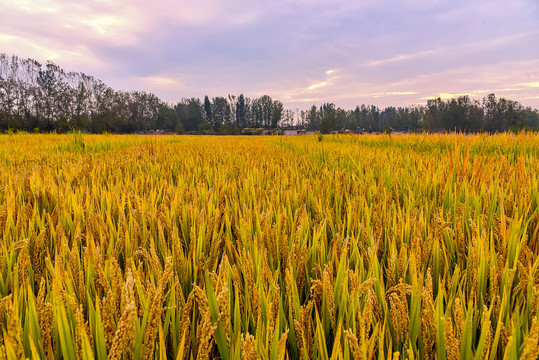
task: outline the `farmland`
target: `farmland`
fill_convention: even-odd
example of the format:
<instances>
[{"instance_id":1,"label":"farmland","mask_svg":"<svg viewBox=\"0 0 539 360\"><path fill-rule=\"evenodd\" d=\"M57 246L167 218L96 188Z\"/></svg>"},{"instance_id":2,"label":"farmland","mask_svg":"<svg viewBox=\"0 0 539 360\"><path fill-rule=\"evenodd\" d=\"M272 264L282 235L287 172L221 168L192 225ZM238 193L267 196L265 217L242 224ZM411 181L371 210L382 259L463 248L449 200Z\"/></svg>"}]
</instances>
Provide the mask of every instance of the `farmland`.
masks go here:
<instances>
[{"instance_id":1,"label":"farmland","mask_svg":"<svg viewBox=\"0 0 539 360\"><path fill-rule=\"evenodd\" d=\"M535 135L349 135L289 137L227 137L0 134L0 358L198 359L341 359L400 358L451 359L536 358L539 353L539 274L538 270L539 202L539 138Z\"/></svg>"}]
</instances>

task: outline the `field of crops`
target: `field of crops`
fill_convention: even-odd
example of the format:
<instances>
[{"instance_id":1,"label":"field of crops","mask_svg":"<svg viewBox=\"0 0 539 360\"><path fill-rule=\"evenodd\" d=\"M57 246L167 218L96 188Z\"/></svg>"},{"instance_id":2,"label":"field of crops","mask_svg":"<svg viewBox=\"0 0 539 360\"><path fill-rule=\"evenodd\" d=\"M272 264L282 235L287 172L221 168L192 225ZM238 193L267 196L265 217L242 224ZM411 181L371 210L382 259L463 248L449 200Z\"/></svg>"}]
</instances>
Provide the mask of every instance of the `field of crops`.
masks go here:
<instances>
[{"instance_id":1,"label":"field of crops","mask_svg":"<svg viewBox=\"0 0 539 360\"><path fill-rule=\"evenodd\" d=\"M71 359L380 359L395 358L454 359L536 359L539 353L539 242L539 136L531 135L466 136L462 135L349 135L289 137L216 137L0 134L0 358Z\"/></svg>"}]
</instances>

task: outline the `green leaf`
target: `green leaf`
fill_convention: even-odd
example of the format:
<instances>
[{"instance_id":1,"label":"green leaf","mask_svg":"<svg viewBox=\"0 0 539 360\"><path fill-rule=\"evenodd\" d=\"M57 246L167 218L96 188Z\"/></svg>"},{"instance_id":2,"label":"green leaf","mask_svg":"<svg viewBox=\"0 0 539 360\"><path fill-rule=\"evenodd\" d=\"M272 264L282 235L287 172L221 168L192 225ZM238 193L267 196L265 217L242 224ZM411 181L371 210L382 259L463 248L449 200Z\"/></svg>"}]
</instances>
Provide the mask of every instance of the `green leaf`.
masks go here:
<instances>
[{"instance_id":1,"label":"green leaf","mask_svg":"<svg viewBox=\"0 0 539 360\"><path fill-rule=\"evenodd\" d=\"M58 327L58 331L61 351L64 358L69 359L76 359L76 352L75 350L76 346L75 340L70 328L65 309L59 304L56 308L56 314L55 319Z\"/></svg>"},{"instance_id":2,"label":"green leaf","mask_svg":"<svg viewBox=\"0 0 539 360\"><path fill-rule=\"evenodd\" d=\"M100 310L99 304L98 302L95 311L95 323L94 334L95 346L97 358L103 360L107 359L107 352L105 339L104 334L104 330Z\"/></svg>"},{"instance_id":3,"label":"green leaf","mask_svg":"<svg viewBox=\"0 0 539 360\"><path fill-rule=\"evenodd\" d=\"M221 358L224 360L229 360L230 356L229 347L222 322L219 318L219 305L214 292L213 288L209 279L209 273L206 269L205 275L206 283L206 295L207 295L211 318L213 323L217 322L217 328L214 334Z\"/></svg>"}]
</instances>

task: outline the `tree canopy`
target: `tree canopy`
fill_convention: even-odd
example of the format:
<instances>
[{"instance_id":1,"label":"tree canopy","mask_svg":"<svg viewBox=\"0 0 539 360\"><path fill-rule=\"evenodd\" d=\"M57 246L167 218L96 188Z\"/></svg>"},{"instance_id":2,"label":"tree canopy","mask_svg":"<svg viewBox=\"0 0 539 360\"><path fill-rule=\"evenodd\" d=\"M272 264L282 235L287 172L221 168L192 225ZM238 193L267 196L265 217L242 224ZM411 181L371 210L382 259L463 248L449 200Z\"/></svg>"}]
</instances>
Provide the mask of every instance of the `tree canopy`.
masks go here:
<instances>
[{"instance_id":1,"label":"tree canopy","mask_svg":"<svg viewBox=\"0 0 539 360\"><path fill-rule=\"evenodd\" d=\"M467 95L448 100L430 99L425 106L389 107L381 109L373 105L358 105L354 110L344 110L329 102L318 107L313 105L309 110L285 109L282 102L267 95L251 99L242 94L200 99L196 98L185 98L174 104L165 103L154 94L142 91L116 91L94 77L78 72L67 72L52 62L42 64L35 60L0 54L0 130L49 131L65 132L74 129L98 133L105 132L128 133L161 129L181 133L205 133L240 134L244 128L263 128L268 129L296 127L327 133L337 130L363 130L367 131L410 130L482 132L517 131L524 129L539 129L539 112L520 103L490 94L481 100L473 100Z\"/></svg>"}]
</instances>

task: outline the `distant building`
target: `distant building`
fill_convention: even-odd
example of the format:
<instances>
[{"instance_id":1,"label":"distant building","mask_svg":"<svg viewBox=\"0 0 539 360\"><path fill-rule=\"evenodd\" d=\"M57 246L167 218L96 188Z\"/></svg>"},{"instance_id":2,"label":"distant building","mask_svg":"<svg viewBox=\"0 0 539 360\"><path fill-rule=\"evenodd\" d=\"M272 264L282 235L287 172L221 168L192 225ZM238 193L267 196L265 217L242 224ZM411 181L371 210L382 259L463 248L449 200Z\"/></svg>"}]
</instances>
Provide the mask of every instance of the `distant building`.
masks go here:
<instances>
[{"instance_id":1,"label":"distant building","mask_svg":"<svg viewBox=\"0 0 539 360\"><path fill-rule=\"evenodd\" d=\"M288 130L284 130L284 135L287 136L294 136L298 135L298 130L292 129Z\"/></svg>"}]
</instances>

